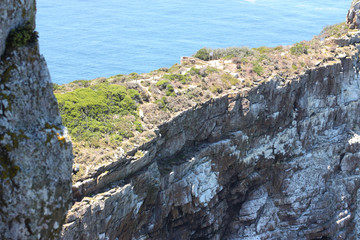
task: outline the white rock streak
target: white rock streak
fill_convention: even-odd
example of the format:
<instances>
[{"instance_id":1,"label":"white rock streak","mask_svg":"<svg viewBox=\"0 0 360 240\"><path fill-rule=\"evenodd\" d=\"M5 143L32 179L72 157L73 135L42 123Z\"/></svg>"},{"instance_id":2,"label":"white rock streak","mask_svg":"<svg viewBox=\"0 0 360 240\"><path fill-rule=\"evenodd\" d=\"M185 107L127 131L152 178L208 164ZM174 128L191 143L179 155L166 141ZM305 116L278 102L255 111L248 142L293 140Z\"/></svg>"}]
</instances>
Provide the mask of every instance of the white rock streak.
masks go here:
<instances>
[{"instance_id":1,"label":"white rock streak","mask_svg":"<svg viewBox=\"0 0 360 240\"><path fill-rule=\"evenodd\" d=\"M211 161L206 162L199 165L190 173L186 179L186 182L191 186L192 196L199 198L200 203L207 207L210 200L216 195L217 191L219 191L223 188L218 184L218 173L211 170Z\"/></svg>"}]
</instances>

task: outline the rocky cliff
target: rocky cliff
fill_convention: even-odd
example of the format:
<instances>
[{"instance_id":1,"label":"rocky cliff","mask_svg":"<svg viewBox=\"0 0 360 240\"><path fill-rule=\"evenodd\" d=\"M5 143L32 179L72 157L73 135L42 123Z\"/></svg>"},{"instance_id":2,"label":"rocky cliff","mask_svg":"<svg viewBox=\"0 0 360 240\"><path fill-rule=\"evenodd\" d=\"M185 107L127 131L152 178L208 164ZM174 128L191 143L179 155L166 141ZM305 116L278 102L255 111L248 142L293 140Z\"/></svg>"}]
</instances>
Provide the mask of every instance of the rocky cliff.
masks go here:
<instances>
[{"instance_id":1,"label":"rocky cliff","mask_svg":"<svg viewBox=\"0 0 360 240\"><path fill-rule=\"evenodd\" d=\"M71 143L66 140L66 135L62 126L56 100L52 92L52 85L45 60L39 53L38 45L34 31L35 5L35 0L16 1L12 0L1 0L0 5L0 53L1 57L0 66L0 213L0 235L2 239L52 239L58 235L71 199L71 182L72 148Z\"/></svg>"},{"instance_id":2,"label":"rocky cliff","mask_svg":"<svg viewBox=\"0 0 360 240\"><path fill-rule=\"evenodd\" d=\"M90 178L74 184L73 191L76 202L67 217L60 239L302 239L360 239L359 219L360 215L359 195L360 179L360 135L359 122L360 118L359 37L360 32L354 32L341 39L334 39L346 53L327 59L302 74L290 79L277 76L257 86L212 99L185 111L158 127L156 138L136 149L139 154L131 153L106 166L102 166Z\"/></svg>"},{"instance_id":3,"label":"rocky cliff","mask_svg":"<svg viewBox=\"0 0 360 240\"><path fill-rule=\"evenodd\" d=\"M352 3L347 15L346 21L349 26L350 29L359 29L360 23L360 1L358 0L354 0Z\"/></svg>"}]
</instances>

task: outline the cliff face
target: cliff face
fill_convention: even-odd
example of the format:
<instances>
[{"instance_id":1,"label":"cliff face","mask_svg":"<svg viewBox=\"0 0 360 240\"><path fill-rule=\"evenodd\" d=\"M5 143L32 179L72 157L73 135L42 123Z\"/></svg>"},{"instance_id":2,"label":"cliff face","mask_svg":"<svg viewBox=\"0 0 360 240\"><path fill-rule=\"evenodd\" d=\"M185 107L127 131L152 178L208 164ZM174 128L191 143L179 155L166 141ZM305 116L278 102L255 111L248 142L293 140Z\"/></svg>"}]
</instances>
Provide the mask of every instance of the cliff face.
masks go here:
<instances>
[{"instance_id":1,"label":"cliff face","mask_svg":"<svg viewBox=\"0 0 360 240\"><path fill-rule=\"evenodd\" d=\"M72 148L71 143L61 138L65 134L62 126L56 100L52 92L52 85L45 60L39 53L37 42L25 40L24 34L21 38L22 46L16 46L9 44L5 44L11 30L24 25L28 22L28 26L34 27L35 7L35 0L29 0L23 1L8 0L0 2L0 12L1 16L0 27L0 51L1 55L0 68L1 81L0 87L0 234L3 239L51 239L58 235L71 199L71 184Z\"/></svg>"},{"instance_id":2,"label":"cliff face","mask_svg":"<svg viewBox=\"0 0 360 240\"><path fill-rule=\"evenodd\" d=\"M15 0L2 0L0 4L0 55L4 54L6 40L10 31L16 27L28 21L34 25L35 23L35 16L36 10L35 1L33 0L13 1Z\"/></svg>"},{"instance_id":3,"label":"cliff face","mask_svg":"<svg viewBox=\"0 0 360 240\"><path fill-rule=\"evenodd\" d=\"M359 99L360 95L359 60L359 32L349 38L341 41L341 45L349 45L352 51L320 67L307 70L305 74L291 80L278 77L253 88L208 101L180 114L159 127L156 139L141 146L137 151L142 153L120 158L117 162L101 168L89 179L73 186L74 195L78 200L69 213L61 235L63 239L163 239L360 239L359 215L360 159Z\"/></svg>"},{"instance_id":4,"label":"cliff face","mask_svg":"<svg viewBox=\"0 0 360 240\"><path fill-rule=\"evenodd\" d=\"M360 1L358 0L353 0L352 3L347 15L346 21L349 26L350 29L359 29L360 23L360 11L359 13L360 7Z\"/></svg>"}]
</instances>

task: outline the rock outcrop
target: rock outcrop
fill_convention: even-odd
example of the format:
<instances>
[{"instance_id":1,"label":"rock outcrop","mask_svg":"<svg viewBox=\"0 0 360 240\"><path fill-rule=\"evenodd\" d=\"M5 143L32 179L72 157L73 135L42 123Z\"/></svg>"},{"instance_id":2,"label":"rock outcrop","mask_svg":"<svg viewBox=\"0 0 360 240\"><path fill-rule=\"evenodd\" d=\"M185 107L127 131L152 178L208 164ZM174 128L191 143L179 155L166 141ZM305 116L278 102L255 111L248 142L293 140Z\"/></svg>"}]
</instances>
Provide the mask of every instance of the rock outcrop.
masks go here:
<instances>
[{"instance_id":1,"label":"rock outcrop","mask_svg":"<svg viewBox=\"0 0 360 240\"><path fill-rule=\"evenodd\" d=\"M17 1L13 0L2 0L0 4L0 53L1 57L0 66L0 212L0 235L2 239L52 239L57 237L71 202L71 186L72 144L63 136L66 135L62 126L56 100L53 94L49 73L44 59L39 53L37 41L29 41L30 32L23 32L18 34L20 41L15 44L10 44L8 36L11 30L27 25L29 31L34 28L35 4L34 0Z\"/></svg>"},{"instance_id":2,"label":"rock outcrop","mask_svg":"<svg viewBox=\"0 0 360 240\"><path fill-rule=\"evenodd\" d=\"M359 29L360 27L360 1L358 0L354 0L352 3L347 15L346 21L350 29Z\"/></svg>"},{"instance_id":3,"label":"rock outcrop","mask_svg":"<svg viewBox=\"0 0 360 240\"><path fill-rule=\"evenodd\" d=\"M292 79L275 78L256 87L208 101L180 114L159 127L156 138L140 147L130 156L121 157L118 161L101 168L90 178L73 186L74 196L77 200L67 217L60 239L258 239L360 239L359 219L360 215L359 195L360 179L360 117L359 36L359 32L340 41L352 49L351 53L319 67L307 70L305 74Z\"/></svg>"}]
</instances>

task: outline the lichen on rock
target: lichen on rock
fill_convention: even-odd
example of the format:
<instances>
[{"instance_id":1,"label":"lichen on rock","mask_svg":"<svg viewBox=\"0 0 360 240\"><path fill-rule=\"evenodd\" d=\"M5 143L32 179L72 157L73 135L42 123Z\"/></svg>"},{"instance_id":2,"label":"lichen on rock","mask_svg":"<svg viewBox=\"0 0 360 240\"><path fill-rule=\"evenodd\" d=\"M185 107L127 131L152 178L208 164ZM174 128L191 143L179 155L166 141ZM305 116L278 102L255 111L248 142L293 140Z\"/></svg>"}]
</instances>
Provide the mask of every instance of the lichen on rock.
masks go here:
<instances>
[{"instance_id":1,"label":"lichen on rock","mask_svg":"<svg viewBox=\"0 0 360 240\"><path fill-rule=\"evenodd\" d=\"M52 91L52 85L46 63L38 50L38 45L33 30L35 23L35 0L29 0L21 1L7 0L0 3L1 28L0 41L0 77L0 172L0 236L5 239L53 239L58 236L67 210L71 203L71 180L72 152L71 142L63 140L59 143L56 133L64 135L65 130L62 126L57 103ZM6 39L12 42L5 45Z\"/></svg>"},{"instance_id":2,"label":"lichen on rock","mask_svg":"<svg viewBox=\"0 0 360 240\"><path fill-rule=\"evenodd\" d=\"M350 29L359 29L360 27L360 1L358 0L353 0L353 1L347 15L346 21Z\"/></svg>"}]
</instances>

